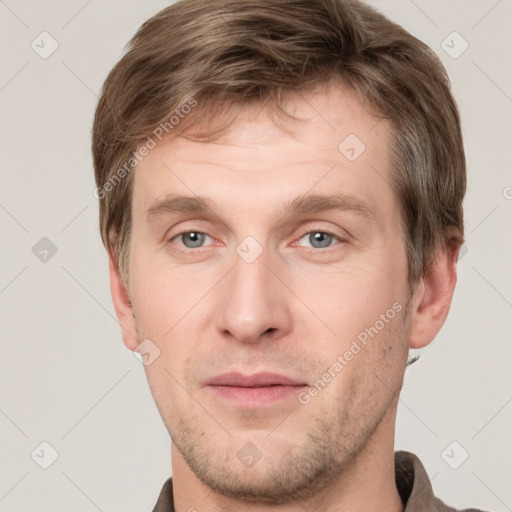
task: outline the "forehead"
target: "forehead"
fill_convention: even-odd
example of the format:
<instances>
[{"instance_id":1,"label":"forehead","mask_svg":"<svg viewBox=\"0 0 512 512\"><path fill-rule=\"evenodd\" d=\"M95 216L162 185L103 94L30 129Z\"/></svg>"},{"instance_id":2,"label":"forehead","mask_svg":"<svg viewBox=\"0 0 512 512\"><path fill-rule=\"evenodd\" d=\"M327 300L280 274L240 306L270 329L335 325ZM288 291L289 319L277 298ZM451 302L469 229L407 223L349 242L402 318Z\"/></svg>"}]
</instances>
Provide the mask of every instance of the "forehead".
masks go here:
<instances>
[{"instance_id":1,"label":"forehead","mask_svg":"<svg viewBox=\"0 0 512 512\"><path fill-rule=\"evenodd\" d=\"M364 202L388 203L392 194L389 164L390 127L387 121L375 117L364 108L351 90L331 86L289 96L285 107L300 120L272 117L268 111L256 106L249 106L218 139L210 142L201 142L185 137L164 138L137 166L135 173L133 200L134 215L147 212L160 200L170 193L191 196L211 197L234 204L237 197L239 209L255 203L290 202L309 191L320 192L338 192L359 197Z\"/></svg>"}]
</instances>

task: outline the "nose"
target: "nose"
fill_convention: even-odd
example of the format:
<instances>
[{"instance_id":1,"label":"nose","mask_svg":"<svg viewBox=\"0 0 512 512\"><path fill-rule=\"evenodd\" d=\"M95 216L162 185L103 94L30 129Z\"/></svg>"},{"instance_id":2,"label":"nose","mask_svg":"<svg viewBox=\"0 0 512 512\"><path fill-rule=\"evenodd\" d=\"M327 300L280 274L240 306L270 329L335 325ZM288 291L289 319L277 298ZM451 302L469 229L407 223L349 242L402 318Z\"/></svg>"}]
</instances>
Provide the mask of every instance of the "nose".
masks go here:
<instances>
[{"instance_id":1,"label":"nose","mask_svg":"<svg viewBox=\"0 0 512 512\"><path fill-rule=\"evenodd\" d=\"M276 276L270 257L264 252L254 261L249 263L235 253L234 258L234 267L222 282L222 286L219 290L220 297L216 313L216 327L223 336L230 336L243 343L254 343L269 336L278 337L291 330L291 315L286 292L286 288Z\"/></svg>"}]
</instances>

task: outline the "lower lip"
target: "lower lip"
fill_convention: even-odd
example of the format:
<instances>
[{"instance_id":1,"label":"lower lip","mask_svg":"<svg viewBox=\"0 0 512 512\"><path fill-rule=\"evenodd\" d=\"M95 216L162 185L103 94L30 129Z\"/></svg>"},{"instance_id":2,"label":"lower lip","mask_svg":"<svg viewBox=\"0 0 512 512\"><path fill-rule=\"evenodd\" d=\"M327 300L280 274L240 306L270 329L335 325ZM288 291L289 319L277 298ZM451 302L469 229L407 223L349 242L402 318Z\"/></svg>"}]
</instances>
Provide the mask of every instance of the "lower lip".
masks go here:
<instances>
[{"instance_id":1,"label":"lower lip","mask_svg":"<svg viewBox=\"0 0 512 512\"><path fill-rule=\"evenodd\" d=\"M244 407L260 407L269 405L298 395L300 391L308 386L302 385L279 385L256 388L229 386L211 385L207 387L217 396L223 399L227 400L233 404Z\"/></svg>"}]
</instances>

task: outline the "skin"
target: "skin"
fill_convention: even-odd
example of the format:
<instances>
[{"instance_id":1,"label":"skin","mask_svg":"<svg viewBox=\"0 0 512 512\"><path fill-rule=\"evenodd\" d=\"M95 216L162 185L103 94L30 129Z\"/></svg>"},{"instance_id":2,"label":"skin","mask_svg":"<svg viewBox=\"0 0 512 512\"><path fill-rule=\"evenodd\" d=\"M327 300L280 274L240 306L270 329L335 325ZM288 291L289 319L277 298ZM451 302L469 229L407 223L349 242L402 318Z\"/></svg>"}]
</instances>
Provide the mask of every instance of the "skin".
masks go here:
<instances>
[{"instance_id":1,"label":"skin","mask_svg":"<svg viewBox=\"0 0 512 512\"><path fill-rule=\"evenodd\" d=\"M373 117L347 89L332 86L289 97L289 107L304 120L276 124L265 110L250 107L216 142L199 142L183 137L166 138L138 164L134 177L129 275L129 291L123 286L114 257L109 257L112 296L126 346L134 351L141 340L150 339L161 354L145 369L151 392L172 440L172 465L176 511L352 511L365 510L396 511L404 509L394 483L393 445L397 403L410 347L420 348L432 341L446 319L456 280L456 250L441 250L426 277L415 284L409 297L407 262L398 199L389 184L392 180L389 152L393 132L387 122ZM295 395L265 407L236 407L215 395L204 383L205 379L234 370L249 375L263 371L276 372L312 386L350 347L353 341L398 302L401 310L305 405ZM348 210L303 214L285 213L285 204L304 194L348 194L367 204L374 215ZM147 209L170 193L209 198L212 202L208 212L170 213L148 220ZM352 163L337 148L349 134L355 134L367 147ZM250 264L235 250L250 235L263 252ZM243 447L262 457L250 468L237 455ZM317 232L335 235L322 238L324 246L314 239ZM206 233L203 237L177 236L186 232Z\"/></svg>"}]
</instances>

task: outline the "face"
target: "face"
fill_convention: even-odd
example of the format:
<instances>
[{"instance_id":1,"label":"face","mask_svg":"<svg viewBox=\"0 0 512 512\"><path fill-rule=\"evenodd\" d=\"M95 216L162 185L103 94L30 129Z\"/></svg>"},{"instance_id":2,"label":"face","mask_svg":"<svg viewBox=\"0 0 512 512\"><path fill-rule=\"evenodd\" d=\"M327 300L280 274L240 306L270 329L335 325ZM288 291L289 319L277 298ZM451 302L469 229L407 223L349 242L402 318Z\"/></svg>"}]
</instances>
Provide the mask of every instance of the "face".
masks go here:
<instances>
[{"instance_id":1,"label":"face","mask_svg":"<svg viewBox=\"0 0 512 512\"><path fill-rule=\"evenodd\" d=\"M390 126L367 113L351 92L336 87L290 98L288 106L305 120L276 125L264 110L248 109L219 141L204 143L181 137L163 142L139 163L134 176L129 282L139 341L148 339L158 356L145 368L151 391L174 444L172 453L184 460L197 479L226 496L268 503L284 503L292 493L295 500L323 487L353 464L392 419L407 357L409 331L407 265L398 200L390 185Z\"/></svg>"}]
</instances>

